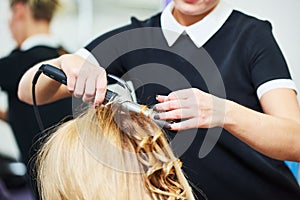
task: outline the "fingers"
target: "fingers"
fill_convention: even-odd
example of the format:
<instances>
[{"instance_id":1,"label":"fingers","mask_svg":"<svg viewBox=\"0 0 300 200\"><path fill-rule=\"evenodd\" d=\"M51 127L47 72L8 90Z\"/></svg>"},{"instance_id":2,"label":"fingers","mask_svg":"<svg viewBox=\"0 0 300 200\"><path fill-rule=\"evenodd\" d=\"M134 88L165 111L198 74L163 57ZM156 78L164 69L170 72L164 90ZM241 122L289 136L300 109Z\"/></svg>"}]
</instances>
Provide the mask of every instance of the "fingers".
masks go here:
<instances>
[{"instance_id":1,"label":"fingers","mask_svg":"<svg viewBox=\"0 0 300 200\"><path fill-rule=\"evenodd\" d=\"M82 72L78 77L75 89L74 95L78 97L82 96L82 100L85 102L89 102L93 101L94 106L100 105L104 100L106 91L106 87L107 83L106 74L105 70L99 67L96 68L88 71L90 72L86 74L87 70L83 71Z\"/></svg>"},{"instance_id":2,"label":"fingers","mask_svg":"<svg viewBox=\"0 0 300 200\"><path fill-rule=\"evenodd\" d=\"M156 98L159 103L155 105L154 109L158 111L163 111L172 110L180 108L186 108L184 107L188 106L188 99L193 99L193 91L190 89L183 89L185 90L181 90L170 93L168 96L161 95L157 95Z\"/></svg>"},{"instance_id":3,"label":"fingers","mask_svg":"<svg viewBox=\"0 0 300 200\"><path fill-rule=\"evenodd\" d=\"M179 90L171 93L167 96L159 95L158 94L157 99L160 103L156 104L154 108L158 113L154 116L157 119L169 121L177 121L179 118L181 121L177 123L170 123L170 130L183 130L193 128L205 128L210 126L211 117L210 96L195 88L191 88L189 89Z\"/></svg>"},{"instance_id":4,"label":"fingers","mask_svg":"<svg viewBox=\"0 0 300 200\"><path fill-rule=\"evenodd\" d=\"M76 77L74 76L69 76L67 79L67 88L69 92L73 94L75 89L76 81Z\"/></svg>"},{"instance_id":5,"label":"fingers","mask_svg":"<svg viewBox=\"0 0 300 200\"><path fill-rule=\"evenodd\" d=\"M80 75L79 73L76 81L75 79L76 83L75 81L75 86L73 95L78 98L82 97L85 94L85 90L86 82L88 78L87 74L83 72L80 73Z\"/></svg>"},{"instance_id":6,"label":"fingers","mask_svg":"<svg viewBox=\"0 0 300 200\"><path fill-rule=\"evenodd\" d=\"M84 90L83 94L82 99L84 102L91 102L95 99L94 98L96 91L95 89L96 85L94 77L90 78L89 77L86 81Z\"/></svg>"},{"instance_id":7,"label":"fingers","mask_svg":"<svg viewBox=\"0 0 300 200\"><path fill-rule=\"evenodd\" d=\"M168 96L158 95L157 94L156 99L158 102L164 102L168 100Z\"/></svg>"},{"instance_id":8,"label":"fingers","mask_svg":"<svg viewBox=\"0 0 300 200\"><path fill-rule=\"evenodd\" d=\"M185 130L193 128L198 128L197 125L197 120L196 118L192 118L192 119L185 120L181 122L177 123L173 123L169 124L169 129L175 131Z\"/></svg>"},{"instance_id":9,"label":"fingers","mask_svg":"<svg viewBox=\"0 0 300 200\"><path fill-rule=\"evenodd\" d=\"M107 82L106 73L102 73L100 77L99 75L97 78L96 85L96 93L94 101L94 106L97 106L101 104L104 100L106 92L106 88Z\"/></svg>"},{"instance_id":10,"label":"fingers","mask_svg":"<svg viewBox=\"0 0 300 200\"><path fill-rule=\"evenodd\" d=\"M102 67L94 65L88 62L82 58L74 55L71 55L63 57L62 68L67 76L67 85L68 91L72 93L75 97L80 98L85 102L93 102L94 105L99 105L104 101L106 90L107 82L106 71Z\"/></svg>"},{"instance_id":11,"label":"fingers","mask_svg":"<svg viewBox=\"0 0 300 200\"><path fill-rule=\"evenodd\" d=\"M175 109L177 110L173 110L166 112L156 114L155 117L156 119L165 120L171 120L184 119L196 117L196 113L195 113L190 109Z\"/></svg>"},{"instance_id":12,"label":"fingers","mask_svg":"<svg viewBox=\"0 0 300 200\"><path fill-rule=\"evenodd\" d=\"M191 89L182 89L184 90L180 90L173 92L172 92L167 96L161 95L157 95L156 97L157 101L162 102L164 102L172 100L180 99L184 100L182 99L187 99L189 95L187 94L191 93Z\"/></svg>"},{"instance_id":13,"label":"fingers","mask_svg":"<svg viewBox=\"0 0 300 200\"><path fill-rule=\"evenodd\" d=\"M181 108L185 108L184 104L185 106L186 104L186 100L181 100L183 101L177 100L171 100L169 101L164 101L163 103L159 103L154 106L154 110L159 111L159 112L164 111L173 110Z\"/></svg>"}]
</instances>

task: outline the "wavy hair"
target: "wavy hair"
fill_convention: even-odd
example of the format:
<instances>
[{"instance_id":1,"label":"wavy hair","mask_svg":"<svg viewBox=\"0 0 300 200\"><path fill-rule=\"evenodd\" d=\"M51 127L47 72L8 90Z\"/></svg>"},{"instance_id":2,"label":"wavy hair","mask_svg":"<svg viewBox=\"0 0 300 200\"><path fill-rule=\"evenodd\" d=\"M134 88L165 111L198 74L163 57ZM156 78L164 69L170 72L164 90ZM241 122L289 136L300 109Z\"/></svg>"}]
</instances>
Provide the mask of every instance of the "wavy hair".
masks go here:
<instances>
[{"instance_id":1,"label":"wavy hair","mask_svg":"<svg viewBox=\"0 0 300 200\"><path fill-rule=\"evenodd\" d=\"M78 117L61 125L52 133L47 138L41 147L37 155L36 166L39 189L42 199L47 200L84 200L105 200L109 199L132 200L146 200L150 199L161 200L194 199L190 186L181 169L181 162L174 155L170 147L163 131L153 122L142 114L121 111L120 104L109 104L109 105L88 109L85 113Z\"/></svg>"}]
</instances>

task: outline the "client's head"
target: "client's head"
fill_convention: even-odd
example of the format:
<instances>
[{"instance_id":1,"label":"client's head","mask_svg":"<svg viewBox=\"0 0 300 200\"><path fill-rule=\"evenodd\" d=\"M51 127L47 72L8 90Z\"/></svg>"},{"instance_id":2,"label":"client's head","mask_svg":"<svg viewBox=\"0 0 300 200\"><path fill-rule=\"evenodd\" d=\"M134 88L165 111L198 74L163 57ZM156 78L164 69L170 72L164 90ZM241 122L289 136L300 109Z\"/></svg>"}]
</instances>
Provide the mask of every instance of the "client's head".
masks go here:
<instances>
[{"instance_id":1,"label":"client's head","mask_svg":"<svg viewBox=\"0 0 300 200\"><path fill-rule=\"evenodd\" d=\"M181 164L178 159L174 156L169 146L164 134L159 127L148 118L141 114L122 111L118 105L114 104L104 106L100 106L95 109L90 109L80 116L58 127L57 130L50 134L38 153L36 163L40 194L44 200L61 199L85 199L89 200L114 199L119 199L123 200L135 199L139 200L146 199L193 199L190 187L181 170Z\"/></svg>"}]
</instances>

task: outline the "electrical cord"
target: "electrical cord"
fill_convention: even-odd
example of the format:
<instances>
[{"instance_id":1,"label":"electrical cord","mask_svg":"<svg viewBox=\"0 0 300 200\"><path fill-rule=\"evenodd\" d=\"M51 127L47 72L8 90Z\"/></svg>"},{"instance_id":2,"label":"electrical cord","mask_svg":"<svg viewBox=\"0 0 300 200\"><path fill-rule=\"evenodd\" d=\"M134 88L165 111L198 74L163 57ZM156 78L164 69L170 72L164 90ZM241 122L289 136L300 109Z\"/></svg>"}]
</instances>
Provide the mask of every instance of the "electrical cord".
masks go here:
<instances>
[{"instance_id":1,"label":"electrical cord","mask_svg":"<svg viewBox=\"0 0 300 200\"><path fill-rule=\"evenodd\" d=\"M44 131L44 127L38 107L36 102L35 87L38 79L43 72L43 64L36 73L32 81L32 94L33 104L33 108L35 115L40 131Z\"/></svg>"}]
</instances>

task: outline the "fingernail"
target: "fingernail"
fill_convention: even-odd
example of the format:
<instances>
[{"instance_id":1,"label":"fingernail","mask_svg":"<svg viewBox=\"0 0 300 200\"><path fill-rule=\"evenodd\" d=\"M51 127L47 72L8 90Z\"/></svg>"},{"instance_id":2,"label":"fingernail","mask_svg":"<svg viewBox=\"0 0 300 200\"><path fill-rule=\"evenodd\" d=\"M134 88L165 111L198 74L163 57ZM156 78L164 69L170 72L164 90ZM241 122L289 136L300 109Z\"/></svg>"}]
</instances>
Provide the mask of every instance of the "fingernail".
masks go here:
<instances>
[{"instance_id":1,"label":"fingernail","mask_svg":"<svg viewBox=\"0 0 300 200\"><path fill-rule=\"evenodd\" d=\"M166 124L164 127L164 128L169 129L171 129L171 125L170 124Z\"/></svg>"},{"instance_id":2,"label":"fingernail","mask_svg":"<svg viewBox=\"0 0 300 200\"><path fill-rule=\"evenodd\" d=\"M159 120L160 118L158 114L155 114L154 117L155 120Z\"/></svg>"}]
</instances>

